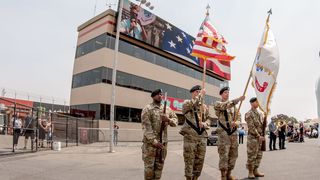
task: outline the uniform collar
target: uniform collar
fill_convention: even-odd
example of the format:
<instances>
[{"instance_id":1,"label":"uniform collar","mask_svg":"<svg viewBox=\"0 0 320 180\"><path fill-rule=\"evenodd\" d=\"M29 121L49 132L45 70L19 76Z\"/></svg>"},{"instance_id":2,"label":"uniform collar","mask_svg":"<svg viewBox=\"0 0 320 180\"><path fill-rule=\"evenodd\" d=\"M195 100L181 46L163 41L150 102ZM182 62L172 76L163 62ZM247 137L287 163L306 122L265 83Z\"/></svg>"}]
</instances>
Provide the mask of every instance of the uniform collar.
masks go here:
<instances>
[{"instance_id":1,"label":"uniform collar","mask_svg":"<svg viewBox=\"0 0 320 180\"><path fill-rule=\"evenodd\" d=\"M153 102L151 104L152 109L153 108L159 108L159 109L163 107L163 105L164 104L160 103L160 106L156 104Z\"/></svg>"}]
</instances>

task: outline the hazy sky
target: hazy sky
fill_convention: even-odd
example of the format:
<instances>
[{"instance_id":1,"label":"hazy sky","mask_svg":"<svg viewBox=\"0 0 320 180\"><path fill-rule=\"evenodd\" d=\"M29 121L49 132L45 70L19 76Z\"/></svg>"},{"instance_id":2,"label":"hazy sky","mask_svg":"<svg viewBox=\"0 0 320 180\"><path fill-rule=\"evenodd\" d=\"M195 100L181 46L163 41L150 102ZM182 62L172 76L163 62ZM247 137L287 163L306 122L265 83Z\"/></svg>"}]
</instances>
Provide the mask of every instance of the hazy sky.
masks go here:
<instances>
[{"instance_id":1,"label":"hazy sky","mask_svg":"<svg viewBox=\"0 0 320 180\"><path fill-rule=\"evenodd\" d=\"M228 0L150 0L155 7L154 13L192 35L195 36L204 17L207 2L211 5L211 21L225 37L229 43L228 48L229 52L237 57L232 64L231 97L236 97L242 94L262 33L269 8L273 8L273 14L271 18L271 27L276 37L280 53L280 69L278 77L278 85L271 103L271 115L282 113L296 117L300 120L316 117L315 82L319 75L320 60L318 54L320 47L320 0L314 0ZM53 1L33 0L0 0L0 20L1 24L0 33L0 88L6 88L43 95L61 100L69 100L76 42L77 38L77 27L84 22L93 17L95 3L97 2L97 14L107 9L106 3L118 3L114 0L57 0ZM249 108L248 98L254 95L253 88L250 87L247 95L247 99L242 108L242 113L246 112Z\"/></svg>"}]
</instances>

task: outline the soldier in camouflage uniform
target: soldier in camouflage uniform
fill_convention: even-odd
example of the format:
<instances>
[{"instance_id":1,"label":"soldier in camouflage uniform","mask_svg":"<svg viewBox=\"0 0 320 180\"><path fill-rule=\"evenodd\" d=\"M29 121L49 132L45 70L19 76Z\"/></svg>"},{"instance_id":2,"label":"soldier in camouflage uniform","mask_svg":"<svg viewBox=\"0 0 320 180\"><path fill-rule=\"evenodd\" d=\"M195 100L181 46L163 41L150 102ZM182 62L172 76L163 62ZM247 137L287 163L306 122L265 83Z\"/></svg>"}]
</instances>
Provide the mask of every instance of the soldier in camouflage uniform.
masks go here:
<instances>
[{"instance_id":1,"label":"soldier in camouflage uniform","mask_svg":"<svg viewBox=\"0 0 320 180\"><path fill-rule=\"evenodd\" d=\"M166 109L166 114L163 114L164 105L161 104L162 98L162 89L157 89L151 93L151 97L153 98L153 102L145 107L142 112L142 128L144 132L143 137L142 154L142 158L144 162L145 169L144 170L144 176L145 180L157 180L161 178L161 176L165 158L167 153L167 145L168 141L167 134L167 125L173 127L177 126L178 120L176 114L168 106ZM162 137L163 142L160 144L160 131L162 122L164 122L165 126L163 130ZM162 163L161 156L162 151L163 161Z\"/></svg>"},{"instance_id":2,"label":"soldier in camouflage uniform","mask_svg":"<svg viewBox=\"0 0 320 180\"><path fill-rule=\"evenodd\" d=\"M229 87L225 87L220 90L220 94L223 100L215 102L214 106L215 112L218 118L218 123L219 125L217 129L218 137L218 142L219 164L219 168L221 172L221 180L229 180L236 179L231 175L231 171L234 169L238 154L237 128L241 121L241 117L240 113L235 119L235 117L237 110L235 106L239 101L243 101L246 97L242 96L236 99L229 101ZM232 120L236 119L236 123Z\"/></svg>"},{"instance_id":3,"label":"soldier in camouflage uniform","mask_svg":"<svg viewBox=\"0 0 320 180\"><path fill-rule=\"evenodd\" d=\"M208 135L206 131L210 127L209 114L208 107L204 106L203 120L204 121L200 122L200 110L202 99L205 94L205 89L201 90L201 87L198 85L191 88L190 92L193 98L189 100L185 100L182 111L185 117L185 122L180 132L180 134L184 136L183 139L183 153L185 165L185 174L186 180L197 180L201 173L203 166L206 150L206 144Z\"/></svg>"},{"instance_id":4,"label":"soldier in camouflage uniform","mask_svg":"<svg viewBox=\"0 0 320 180\"><path fill-rule=\"evenodd\" d=\"M264 177L264 174L258 172L258 168L262 158L262 153L261 149L262 143L265 139L263 135L263 115L257 110L258 106L258 103L257 98L251 98L250 100L251 108L245 115L245 120L247 123L248 128L247 145L247 156L248 158L246 166L249 171L248 178L251 179L255 179L255 177Z\"/></svg>"}]
</instances>

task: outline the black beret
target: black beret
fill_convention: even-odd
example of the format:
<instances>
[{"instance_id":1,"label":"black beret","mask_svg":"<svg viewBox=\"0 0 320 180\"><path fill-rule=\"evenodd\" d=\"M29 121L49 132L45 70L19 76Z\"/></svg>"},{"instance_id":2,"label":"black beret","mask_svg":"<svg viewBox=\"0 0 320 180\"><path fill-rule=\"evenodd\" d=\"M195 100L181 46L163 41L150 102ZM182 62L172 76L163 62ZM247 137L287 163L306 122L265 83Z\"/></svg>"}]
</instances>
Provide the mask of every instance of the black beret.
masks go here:
<instances>
[{"instance_id":1,"label":"black beret","mask_svg":"<svg viewBox=\"0 0 320 180\"><path fill-rule=\"evenodd\" d=\"M221 96L224 92L225 91L231 89L228 87L224 87L222 88L221 88L219 93Z\"/></svg>"},{"instance_id":2,"label":"black beret","mask_svg":"<svg viewBox=\"0 0 320 180\"><path fill-rule=\"evenodd\" d=\"M157 89L155 90L151 93L151 97L153 97L159 94L160 93L162 93L162 89Z\"/></svg>"},{"instance_id":3,"label":"black beret","mask_svg":"<svg viewBox=\"0 0 320 180\"><path fill-rule=\"evenodd\" d=\"M195 86L190 89L190 93L195 92L193 91L201 90L201 86L199 85L197 85Z\"/></svg>"},{"instance_id":4,"label":"black beret","mask_svg":"<svg viewBox=\"0 0 320 180\"><path fill-rule=\"evenodd\" d=\"M258 100L256 99L258 98L254 97L250 99L250 103L252 103Z\"/></svg>"}]
</instances>

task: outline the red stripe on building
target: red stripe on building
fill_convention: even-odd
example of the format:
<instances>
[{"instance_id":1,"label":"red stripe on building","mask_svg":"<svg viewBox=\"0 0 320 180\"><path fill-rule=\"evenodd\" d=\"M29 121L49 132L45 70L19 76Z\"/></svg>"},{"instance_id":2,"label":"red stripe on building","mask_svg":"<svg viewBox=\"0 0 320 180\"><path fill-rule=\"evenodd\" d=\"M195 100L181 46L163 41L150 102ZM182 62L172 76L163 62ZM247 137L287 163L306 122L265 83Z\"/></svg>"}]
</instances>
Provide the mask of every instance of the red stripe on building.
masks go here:
<instances>
[{"instance_id":1,"label":"red stripe on building","mask_svg":"<svg viewBox=\"0 0 320 180\"><path fill-rule=\"evenodd\" d=\"M96 29L108 24L113 25L114 25L116 24L112 21L108 21L110 20L107 21L96 26L81 34L79 34L78 38L79 38L91 32Z\"/></svg>"},{"instance_id":2,"label":"red stripe on building","mask_svg":"<svg viewBox=\"0 0 320 180\"><path fill-rule=\"evenodd\" d=\"M1 97L3 99L0 99L0 104L4 104L5 106L12 107L14 106L14 102L17 103L17 108L22 108L33 107L33 101L29 101L25 100L16 99ZM4 99L6 100L1 100ZM23 105L25 106L20 106ZM9 101L6 101L7 100ZM22 105L19 105L20 104ZM26 106L28 107L25 107Z\"/></svg>"}]
</instances>

